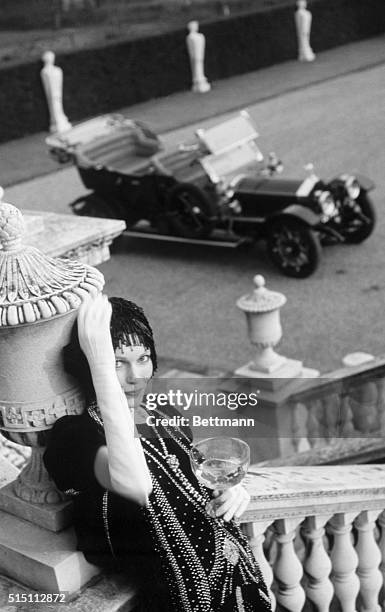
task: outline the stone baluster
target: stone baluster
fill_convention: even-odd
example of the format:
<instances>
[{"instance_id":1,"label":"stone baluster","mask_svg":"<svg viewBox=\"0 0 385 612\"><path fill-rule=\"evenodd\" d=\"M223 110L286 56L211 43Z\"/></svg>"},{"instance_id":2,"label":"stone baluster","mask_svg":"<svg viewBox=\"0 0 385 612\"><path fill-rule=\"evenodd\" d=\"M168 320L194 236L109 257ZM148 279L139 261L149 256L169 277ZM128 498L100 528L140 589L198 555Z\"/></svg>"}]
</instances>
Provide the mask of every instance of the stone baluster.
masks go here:
<instances>
[{"instance_id":1,"label":"stone baluster","mask_svg":"<svg viewBox=\"0 0 385 612\"><path fill-rule=\"evenodd\" d=\"M271 599L273 612L276 608L276 602L275 597L271 590L271 586L274 578L271 566L267 560L264 552L263 545L265 538L265 533L271 523L271 519L267 521L256 521L252 523L248 523L243 526L243 530L248 539L255 558L261 570L262 574L269 589L269 594Z\"/></svg>"},{"instance_id":2,"label":"stone baluster","mask_svg":"<svg viewBox=\"0 0 385 612\"><path fill-rule=\"evenodd\" d=\"M361 513L354 523L358 533L358 538L356 547L356 551L359 559L357 573L360 579L360 586L361 612L380 612L381 609L378 603L379 592L383 583L383 579L379 566L381 562L381 553L374 536L375 522L380 512L381 511L365 511Z\"/></svg>"},{"instance_id":3,"label":"stone baluster","mask_svg":"<svg viewBox=\"0 0 385 612\"><path fill-rule=\"evenodd\" d=\"M317 398L309 400L309 404L308 431L308 436L311 446L314 448L324 445L323 433L323 408L322 401Z\"/></svg>"},{"instance_id":4,"label":"stone baluster","mask_svg":"<svg viewBox=\"0 0 385 612\"><path fill-rule=\"evenodd\" d=\"M305 602L305 593L300 583L303 575L303 568L295 552L294 543L294 539L296 535L296 529L303 519L303 517L298 518L282 519L275 521L274 526L275 537L277 544L277 557L274 564L274 574L278 585L277 598L279 603L291 612L301 612Z\"/></svg>"},{"instance_id":5,"label":"stone baluster","mask_svg":"<svg viewBox=\"0 0 385 612\"><path fill-rule=\"evenodd\" d=\"M379 568L381 572L382 576L383 583L385 586L385 509L379 516L377 522L380 529L380 535L378 545L380 551L381 557L381 562ZM385 605L385 594L383 594L382 600L380 603L383 610Z\"/></svg>"},{"instance_id":6,"label":"stone baluster","mask_svg":"<svg viewBox=\"0 0 385 612\"><path fill-rule=\"evenodd\" d=\"M366 434L378 431L379 421L377 412L378 394L377 387L374 382L367 382L354 389L350 395L350 407L352 411L354 427L361 433Z\"/></svg>"},{"instance_id":7,"label":"stone baluster","mask_svg":"<svg viewBox=\"0 0 385 612\"><path fill-rule=\"evenodd\" d=\"M307 426L308 416L308 410L306 406L303 402L297 402L293 405L292 414L292 429L293 445L296 452L303 452L307 451L311 448L308 439L308 430Z\"/></svg>"},{"instance_id":8,"label":"stone baluster","mask_svg":"<svg viewBox=\"0 0 385 612\"><path fill-rule=\"evenodd\" d=\"M348 437L355 432L353 421L353 414L350 406L350 402L349 397L343 397L341 404L341 436Z\"/></svg>"},{"instance_id":9,"label":"stone baluster","mask_svg":"<svg viewBox=\"0 0 385 612\"><path fill-rule=\"evenodd\" d=\"M377 408L379 421L379 432L384 435L385 431L385 378L381 378L376 381L377 386L378 402Z\"/></svg>"},{"instance_id":10,"label":"stone baluster","mask_svg":"<svg viewBox=\"0 0 385 612\"><path fill-rule=\"evenodd\" d=\"M338 393L332 393L332 394L325 396L322 400L325 418L326 430L326 436L329 443L335 438L339 436L340 432L340 420L341 398Z\"/></svg>"},{"instance_id":11,"label":"stone baluster","mask_svg":"<svg viewBox=\"0 0 385 612\"><path fill-rule=\"evenodd\" d=\"M335 593L341 605L342 612L356 612L356 599L360 588L358 576L355 574L358 563L358 557L353 545L351 537L352 522L358 513L339 513L334 516L329 524L331 532L334 537L334 544L331 552L332 572L331 578L334 585Z\"/></svg>"},{"instance_id":12,"label":"stone baluster","mask_svg":"<svg viewBox=\"0 0 385 612\"><path fill-rule=\"evenodd\" d=\"M325 549L323 538L325 531L324 527L332 515L322 516L307 517L302 530L306 543L306 557L304 563L304 568L307 578L307 584L305 588L308 599L312 602L318 612L329 612L329 608L334 592L333 586L329 578L332 566L330 559Z\"/></svg>"}]
</instances>

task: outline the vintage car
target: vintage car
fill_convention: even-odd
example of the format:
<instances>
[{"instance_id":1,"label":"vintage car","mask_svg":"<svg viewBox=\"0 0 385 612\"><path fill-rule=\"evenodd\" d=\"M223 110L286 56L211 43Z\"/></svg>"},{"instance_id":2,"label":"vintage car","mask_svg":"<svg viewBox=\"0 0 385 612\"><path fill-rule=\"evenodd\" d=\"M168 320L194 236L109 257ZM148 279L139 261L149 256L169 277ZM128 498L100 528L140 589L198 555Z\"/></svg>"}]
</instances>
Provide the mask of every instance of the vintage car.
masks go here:
<instances>
[{"instance_id":1,"label":"vintage car","mask_svg":"<svg viewBox=\"0 0 385 612\"><path fill-rule=\"evenodd\" d=\"M282 164L273 153L265 160L257 144L258 133L246 110L209 129L198 129L191 141L167 150L153 131L142 123L119 116L104 116L83 123L61 136L51 136L47 140L51 153L61 161L70 158L74 160L84 184L92 192L71 203L75 214L125 219L128 230L135 230L135 235L177 236L190 241L216 240L219 232L224 239L236 244L259 239L266 240L268 253L273 263L286 275L301 278L307 277L315 271L319 263L322 244L337 242L360 243L370 235L375 225L375 211L368 193L375 186L371 180L361 175L342 174L327 182L317 177L311 164L305 167L307 174L303 179L281 178Z\"/></svg>"}]
</instances>

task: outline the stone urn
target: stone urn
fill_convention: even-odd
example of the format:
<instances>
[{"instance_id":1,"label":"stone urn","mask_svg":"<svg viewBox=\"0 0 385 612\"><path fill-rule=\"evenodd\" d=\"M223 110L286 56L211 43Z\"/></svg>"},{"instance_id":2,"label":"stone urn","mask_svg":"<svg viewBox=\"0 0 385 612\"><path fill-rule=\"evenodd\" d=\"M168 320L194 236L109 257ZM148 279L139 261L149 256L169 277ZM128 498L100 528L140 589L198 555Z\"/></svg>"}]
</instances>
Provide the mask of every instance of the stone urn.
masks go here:
<instances>
[{"instance_id":1,"label":"stone urn","mask_svg":"<svg viewBox=\"0 0 385 612\"><path fill-rule=\"evenodd\" d=\"M11 485L13 494L26 502L55 504L63 498L55 488L43 465L42 458L47 435L57 419L65 415L80 414L84 408L84 398L75 380L63 370L63 348L69 341L79 305L84 297L101 291L105 283L102 274L94 268L73 260L47 257L35 248L23 244L24 222L20 211L12 205L0 201L0 427L1 433L14 442L31 447L32 453L30 462Z\"/></svg>"},{"instance_id":2,"label":"stone urn","mask_svg":"<svg viewBox=\"0 0 385 612\"><path fill-rule=\"evenodd\" d=\"M286 363L287 358L275 353L274 348L282 338L282 330L280 320L280 309L286 302L286 297L280 293L268 290L265 286L264 276L256 275L254 279L255 290L251 293L243 296L237 300L236 304L246 315L248 334L251 342L256 350L254 359L245 366L236 371L237 374L253 376L275 373Z\"/></svg>"}]
</instances>

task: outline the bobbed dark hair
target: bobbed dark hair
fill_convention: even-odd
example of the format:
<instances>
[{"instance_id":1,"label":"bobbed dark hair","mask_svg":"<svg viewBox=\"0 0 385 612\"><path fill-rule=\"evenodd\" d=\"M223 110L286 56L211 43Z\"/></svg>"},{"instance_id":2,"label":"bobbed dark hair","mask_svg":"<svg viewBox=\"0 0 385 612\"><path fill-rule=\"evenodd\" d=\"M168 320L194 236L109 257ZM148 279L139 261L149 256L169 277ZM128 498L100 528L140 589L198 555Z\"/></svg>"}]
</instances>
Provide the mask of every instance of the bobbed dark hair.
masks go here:
<instances>
[{"instance_id":1,"label":"bobbed dark hair","mask_svg":"<svg viewBox=\"0 0 385 612\"><path fill-rule=\"evenodd\" d=\"M132 346L137 346L141 345L150 350L154 373L157 368L157 358L152 329L142 308L130 301L119 297L110 297L109 301L112 307L112 312L110 326L111 337L114 350L125 345ZM71 333L70 343L63 350L63 361L65 370L79 381L86 396L87 403L94 401L96 396L92 381L92 378L88 362L79 344L77 321L76 321Z\"/></svg>"}]
</instances>

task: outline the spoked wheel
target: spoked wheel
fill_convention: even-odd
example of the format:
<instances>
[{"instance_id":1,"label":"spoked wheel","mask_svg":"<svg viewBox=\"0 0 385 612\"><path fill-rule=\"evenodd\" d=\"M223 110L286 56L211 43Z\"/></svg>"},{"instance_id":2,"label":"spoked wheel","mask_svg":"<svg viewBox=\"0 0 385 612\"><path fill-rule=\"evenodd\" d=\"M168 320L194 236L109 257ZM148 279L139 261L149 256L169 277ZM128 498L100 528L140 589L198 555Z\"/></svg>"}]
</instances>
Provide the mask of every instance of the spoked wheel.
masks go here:
<instances>
[{"instance_id":1,"label":"spoked wheel","mask_svg":"<svg viewBox=\"0 0 385 612\"><path fill-rule=\"evenodd\" d=\"M214 206L210 201L207 195L199 188L193 184L185 183L180 183L170 191L168 201L168 215L171 228L176 235L187 238L198 239L208 237L214 226L213 218L215 211Z\"/></svg>"},{"instance_id":2,"label":"spoked wheel","mask_svg":"<svg viewBox=\"0 0 385 612\"><path fill-rule=\"evenodd\" d=\"M357 199L344 204L341 213L342 213L341 224L338 228L338 232L343 236L345 242L349 244L357 244L362 242L371 235L376 223L376 212L372 201L369 197L366 192L362 192Z\"/></svg>"},{"instance_id":3,"label":"spoked wheel","mask_svg":"<svg viewBox=\"0 0 385 612\"><path fill-rule=\"evenodd\" d=\"M321 246L318 237L314 231L296 219L285 219L273 224L269 233L267 246L269 255L274 264L287 276L299 278L305 278L311 275L318 267L321 255Z\"/></svg>"},{"instance_id":4,"label":"spoked wheel","mask_svg":"<svg viewBox=\"0 0 385 612\"><path fill-rule=\"evenodd\" d=\"M92 193L86 196L82 196L70 204L71 209L76 215L83 216L90 216L104 218L116 218L114 211L106 202L94 194Z\"/></svg>"}]
</instances>

